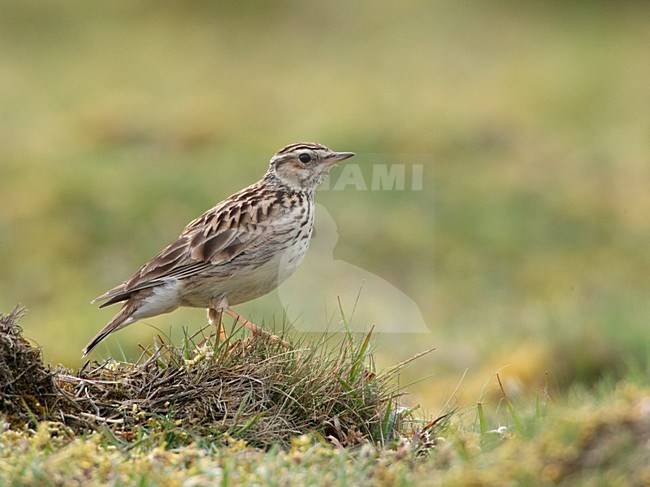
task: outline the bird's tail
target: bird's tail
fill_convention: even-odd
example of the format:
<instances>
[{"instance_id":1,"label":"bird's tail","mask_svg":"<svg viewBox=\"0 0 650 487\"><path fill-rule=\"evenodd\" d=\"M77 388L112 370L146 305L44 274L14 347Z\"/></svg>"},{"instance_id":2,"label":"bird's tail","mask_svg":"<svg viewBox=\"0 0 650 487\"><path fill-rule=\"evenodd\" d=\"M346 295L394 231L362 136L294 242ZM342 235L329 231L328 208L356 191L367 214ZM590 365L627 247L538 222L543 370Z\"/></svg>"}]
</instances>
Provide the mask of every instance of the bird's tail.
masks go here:
<instances>
[{"instance_id":1,"label":"bird's tail","mask_svg":"<svg viewBox=\"0 0 650 487\"><path fill-rule=\"evenodd\" d=\"M82 357L86 357L102 340L112 333L127 326L135 321L136 321L132 316L136 310L138 305L132 300L128 300L121 309L106 326L99 331L95 336L86 346L83 350L83 354Z\"/></svg>"}]
</instances>

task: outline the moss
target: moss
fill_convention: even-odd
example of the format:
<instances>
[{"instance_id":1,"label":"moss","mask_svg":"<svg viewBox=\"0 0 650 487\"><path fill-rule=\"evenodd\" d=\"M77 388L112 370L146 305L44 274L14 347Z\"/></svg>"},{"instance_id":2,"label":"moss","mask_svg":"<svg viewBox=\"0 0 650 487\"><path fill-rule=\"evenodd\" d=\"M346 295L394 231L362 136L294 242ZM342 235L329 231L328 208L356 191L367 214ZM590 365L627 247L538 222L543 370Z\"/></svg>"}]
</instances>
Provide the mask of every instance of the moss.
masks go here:
<instances>
[{"instance_id":1,"label":"moss","mask_svg":"<svg viewBox=\"0 0 650 487\"><path fill-rule=\"evenodd\" d=\"M43 364L40 350L22 336L22 330L18 325L18 321L24 313L24 308L16 307L12 312L0 316L0 411L12 427L20 427L38 420L46 419L59 400L53 372Z\"/></svg>"},{"instance_id":2,"label":"moss","mask_svg":"<svg viewBox=\"0 0 650 487\"><path fill-rule=\"evenodd\" d=\"M148 436L163 437L170 448L187 443L199 436L206 443L234 438L259 447L290 443L292 437L309 434L341 446L348 446L366 442L387 443L399 438L401 431L411 427L405 419L411 414L409 410L398 407L399 391L395 379L401 365L382 373L375 371L369 347L370 335L359 340L347 336L336 346L322 340L316 343L293 343L287 348L263 339L217 343L213 336L186 337L180 347L160 342L144 351L136 364L110 359L102 363L87 362L77 373L59 366L52 371L43 364L40 351L24 338L17 322L23 311L18 309L2 318L3 327L0 334L3 350L2 363L2 412L13 429L34 427L36 422L45 420L59 422L76 432L101 431L108 434L115 444L137 442Z\"/></svg>"}]
</instances>

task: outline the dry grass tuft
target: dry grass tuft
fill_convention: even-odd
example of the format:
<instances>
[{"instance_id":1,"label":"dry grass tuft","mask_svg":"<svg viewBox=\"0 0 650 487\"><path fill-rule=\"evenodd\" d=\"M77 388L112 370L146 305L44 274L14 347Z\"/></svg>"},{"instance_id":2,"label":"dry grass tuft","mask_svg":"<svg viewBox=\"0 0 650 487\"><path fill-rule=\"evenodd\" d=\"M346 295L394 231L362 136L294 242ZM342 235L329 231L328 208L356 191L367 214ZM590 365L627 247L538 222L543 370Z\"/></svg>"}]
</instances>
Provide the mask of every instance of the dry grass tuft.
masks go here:
<instances>
[{"instance_id":1,"label":"dry grass tuft","mask_svg":"<svg viewBox=\"0 0 650 487\"><path fill-rule=\"evenodd\" d=\"M11 422L13 427L43 419L61 422L78 432L92 430L103 431L120 444L136 441L146 432L168 432L171 443L200 438L205 441L235 438L245 440L249 444L262 447L280 443L286 444L296 435L311 434L343 447L369 441L383 444L401 436L406 422L404 409L398 407L399 390L394 379L399 366L384 373L377 373L369 350L370 334L359 341L348 335L338 344L327 343L325 338L314 344L292 343L288 349L264 339L217 343L213 337L186 336L181 347L158 341L155 346L145 350L136 364L110 360L103 363L89 362L77 373L59 367L52 372L43 365L40 352L21 336L21 330L16 323L21 313L16 311L2 318L2 406L0 412L16 420Z\"/></svg>"},{"instance_id":2,"label":"dry grass tuft","mask_svg":"<svg viewBox=\"0 0 650 487\"><path fill-rule=\"evenodd\" d=\"M18 427L34 420L46 419L59 400L53 373L43 364L40 350L22 336L22 330L17 323L24 314L24 308L17 307L7 315L0 315L0 411L5 417L11 427Z\"/></svg>"}]
</instances>

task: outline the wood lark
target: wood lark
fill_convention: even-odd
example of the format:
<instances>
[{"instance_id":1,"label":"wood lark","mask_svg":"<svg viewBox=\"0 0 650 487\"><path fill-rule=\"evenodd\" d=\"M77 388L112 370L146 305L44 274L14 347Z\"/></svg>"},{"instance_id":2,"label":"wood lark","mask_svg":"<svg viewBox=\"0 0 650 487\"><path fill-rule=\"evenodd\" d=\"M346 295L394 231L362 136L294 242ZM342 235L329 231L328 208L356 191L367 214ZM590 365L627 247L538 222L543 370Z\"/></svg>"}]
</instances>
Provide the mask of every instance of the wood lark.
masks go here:
<instances>
[{"instance_id":1,"label":"wood lark","mask_svg":"<svg viewBox=\"0 0 650 487\"><path fill-rule=\"evenodd\" d=\"M101 307L124 301L122 308L106 326L90 341L83 351L85 356L108 335L139 320L172 311L182 306L207 308L209 321L222 336L221 319L223 312L240 321L256 335L270 335L237 314L230 307L259 297L272 291L293 273L303 260L312 234L315 191L334 165L355 155L351 152L334 152L322 145L314 143L296 143L283 148L272 157L267 172L259 181L227 198L187 225L178 238L145 264L129 279L97 298L93 302L104 301Z\"/></svg>"}]
</instances>

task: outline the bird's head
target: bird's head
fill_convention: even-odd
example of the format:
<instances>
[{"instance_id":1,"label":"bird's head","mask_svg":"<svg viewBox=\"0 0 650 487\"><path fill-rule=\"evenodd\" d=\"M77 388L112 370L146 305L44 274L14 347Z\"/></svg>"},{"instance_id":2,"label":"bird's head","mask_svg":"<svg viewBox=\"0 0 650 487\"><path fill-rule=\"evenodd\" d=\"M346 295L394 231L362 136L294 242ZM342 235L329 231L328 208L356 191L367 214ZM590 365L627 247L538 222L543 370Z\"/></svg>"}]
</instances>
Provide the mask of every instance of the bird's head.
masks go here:
<instances>
[{"instance_id":1,"label":"bird's head","mask_svg":"<svg viewBox=\"0 0 650 487\"><path fill-rule=\"evenodd\" d=\"M287 146L277 152L270 161L269 172L284 184L300 191L315 191L325 178L332 167L338 163L355 155L351 152L334 152L322 145L315 143L302 142Z\"/></svg>"}]
</instances>

